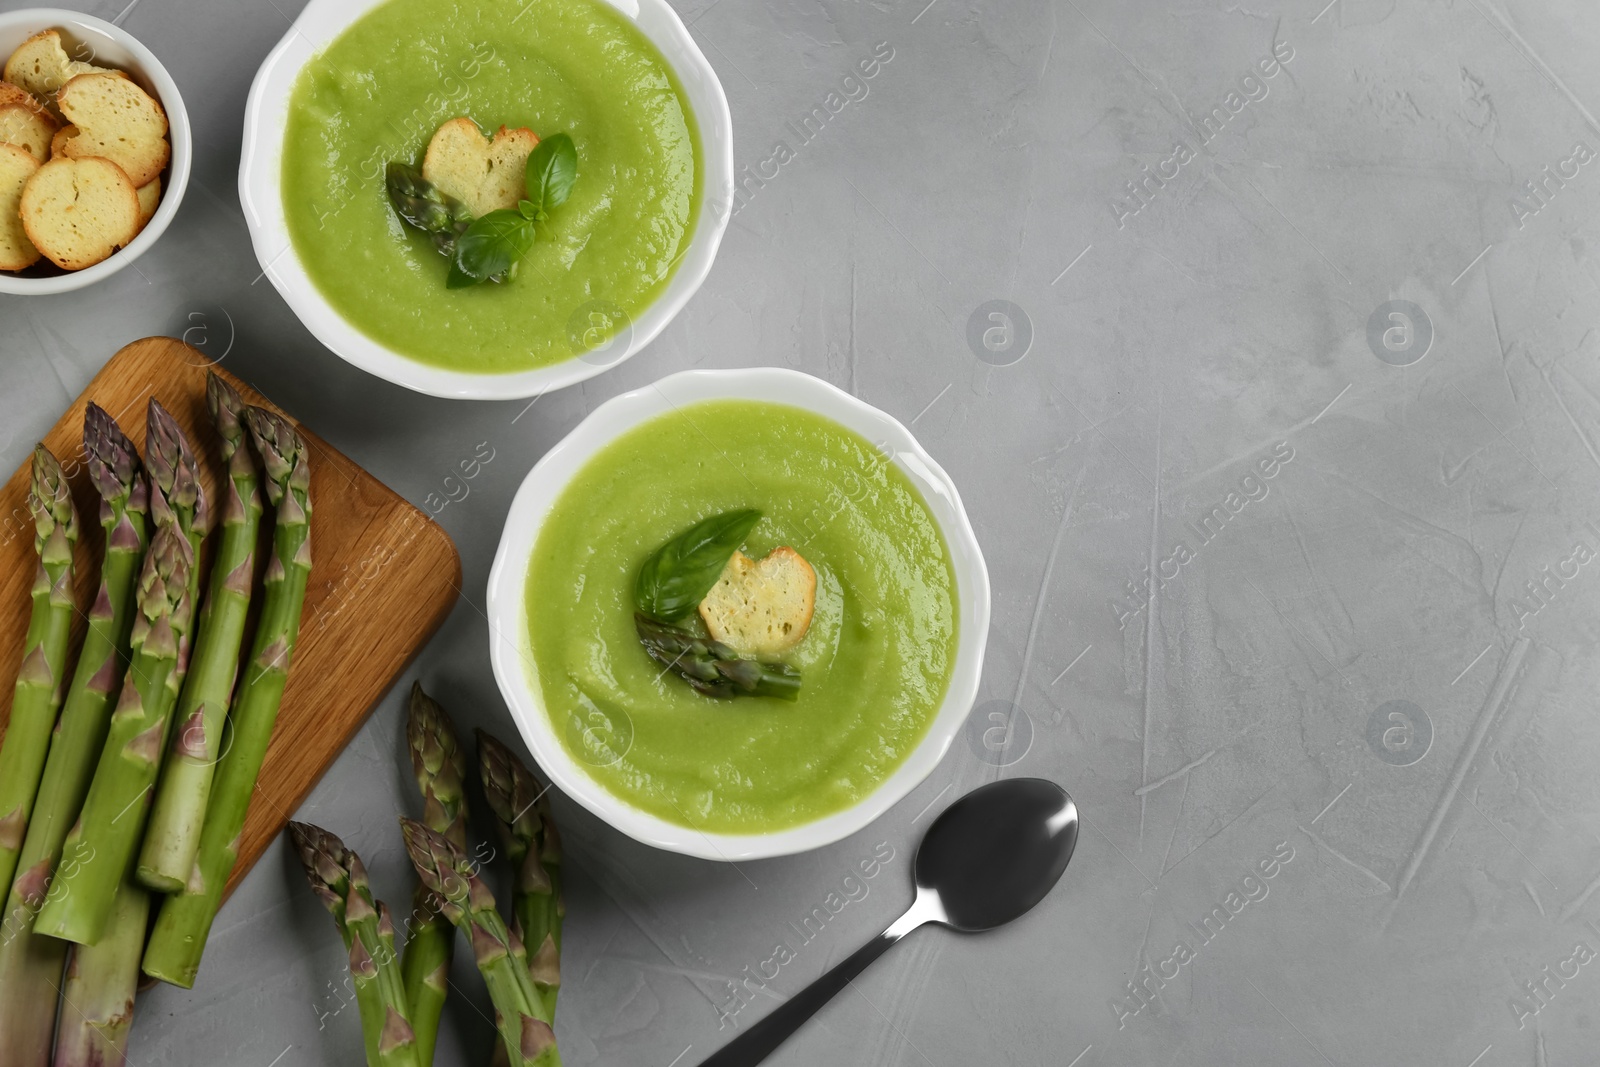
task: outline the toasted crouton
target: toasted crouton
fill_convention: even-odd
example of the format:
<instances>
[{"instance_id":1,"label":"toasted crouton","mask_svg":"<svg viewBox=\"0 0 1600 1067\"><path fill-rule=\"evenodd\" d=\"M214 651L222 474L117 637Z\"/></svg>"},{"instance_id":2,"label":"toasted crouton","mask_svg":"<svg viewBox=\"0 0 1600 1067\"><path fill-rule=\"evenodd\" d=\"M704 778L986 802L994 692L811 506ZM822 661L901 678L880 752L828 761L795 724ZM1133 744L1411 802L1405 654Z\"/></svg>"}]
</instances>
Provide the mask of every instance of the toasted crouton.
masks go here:
<instances>
[{"instance_id":1,"label":"toasted crouton","mask_svg":"<svg viewBox=\"0 0 1600 1067\"><path fill-rule=\"evenodd\" d=\"M170 157L167 117L160 104L132 81L114 74L88 73L75 76L59 90L58 102L64 116L79 131L63 142L63 154L69 158L101 157L118 164L137 188L151 181L164 170Z\"/></svg>"},{"instance_id":2,"label":"toasted crouton","mask_svg":"<svg viewBox=\"0 0 1600 1067\"><path fill-rule=\"evenodd\" d=\"M716 584L697 609L711 637L743 653L753 655L774 655L794 647L803 639L811 622L815 606L816 574L808 562L792 548L784 545L757 562L736 550Z\"/></svg>"},{"instance_id":3,"label":"toasted crouton","mask_svg":"<svg viewBox=\"0 0 1600 1067\"><path fill-rule=\"evenodd\" d=\"M136 190L139 204L139 220L138 224L140 231L149 222L158 207L161 194L161 182L159 177Z\"/></svg>"},{"instance_id":4,"label":"toasted crouton","mask_svg":"<svg viewBox=\"0 0 1600 1067\"><path fill-rule=\"evenodd\" d=\"M77 134L77 127L70 125L64 125L56 131L51 140L50 147L50 158L62 157L66 155L66 143Z\"/></svg>"},{"instance_id":5,"label":"toasted crouton","mask_svg":"<svg viewBox=\"0 0 1600 1067\"><path fill-rule=\"evenodd\" d=\"M470 118L460 117L442 124L429 142L422 169L424 177L443 192L462 201L475 218L497 209L514 209L525 196L525 170L528 157L540 139L530 129L501 127L490 141Z\"/></svg>"},{"instance_id":6,"label":"toasted crouton","mask_svg":"<svg viewBox=\"0 0 1600 1067\"><path fill-rule=\"evenodd\" d=\"M102 261L133 239L139 228L139 201L136 189L120 166L104 158L91 157L78 159L55 159L41 166L21 191L20 214L29 240L50 260L64 269L79 270Z\"/></svg>"},{"instance_id":7,"label":"toasted crouton","mask_svg":"<svg viewBox=\"0 0 1600 1067\"><path fill-rule=\"evenodd\" d=\"M0 106L19 104L30 105L35 108L43 109L42 103L26 90L14 84L7 82L0 82Z\"/></svg>"},{"instance_id":8,"label":"toasted crouton","mask_svg":"<svg viewBox=\"0 0 1600 1067\"><path fill-rule=\"evenodd\" d=\"M5 64L3 74L4 80L27 91L54 115L59 116L56 104L56 96L61 87L74 76L84 73L121 73L89 63L73 60L64 49L59 32L54 29L48 29L31 37L15 50Z\"/></svg>"},{"instance_id":9,"label":"toasted crouton","mask_svg":"<svg viewBox=\"0 0 1600 1067\"><path fill-rule=\"evenodd\" d=\"M11 145L0 145L0 270L17 271L30 266L40 258L40 253L27 236L19 214L19 206L24 187L39 168L39 162L25 150Z\"/></svg>"},{"instance_id":10,"label":"toasted crouton","mask_svg":"<svg viewBox=\"0 0 1600 1067\"><path fill-rule=\"evenodd\" d=\"M58 124L50 113L33 101L33 97L22 94L28 98L25 102L0 103L0 143L11 145L25 149L36 161L42 162L49 158L50 145Z\"/></svg>"}]
</instances>

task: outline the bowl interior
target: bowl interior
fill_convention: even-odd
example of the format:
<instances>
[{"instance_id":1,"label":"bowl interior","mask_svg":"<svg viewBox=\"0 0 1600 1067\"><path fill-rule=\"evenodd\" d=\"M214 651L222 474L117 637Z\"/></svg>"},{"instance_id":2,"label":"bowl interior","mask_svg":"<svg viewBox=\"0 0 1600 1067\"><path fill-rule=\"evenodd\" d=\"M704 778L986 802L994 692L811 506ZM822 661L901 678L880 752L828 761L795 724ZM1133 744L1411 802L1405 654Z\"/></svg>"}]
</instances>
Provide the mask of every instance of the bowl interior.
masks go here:
<instances>
[{"instance_id":1,"label":"bowl interior","mask_svg":"<svg viewBox=\"0 0 1600 1067\"><path fill-rule=\"evenodd\" d=\"M382 0L312 0L260 69L248 99L239 191L255 251L267 275L300 319L323 344L349 362L373 374L416 391L452 398L503 399L532 396L590 378L631 356L653 340L684 305L706 276L729 218L733 184L731 117L723 90L706 59L666 0L601 0L628 16L673 67L696 120L702 143L702 207L687 250L664 291L627 328L626 341L547 367L504 374L477 374L430 366L387 348L352 326L321 294L294 253L280 194L283 140L294 82L305 64Z\"/></svg>"},{"instance_id":2,"label":"bowl interior","mask_svg":"<svg viewBox=\"0 0 1600 1067\"><path fill-rule=\"evenodd\" d=\"M100 263L83 270L36 277L0 273L0 293L43 295L72 291L97 282L132 263L155 243L177 212L189 176L192 149L187 115L180 93L166 69L147 48L123 30L103 20L77 12L58 9L34 8L0 14L0 63L30 36L52 27L62 32L63 46L71 58L121 70L162 105L167 114L172 155L166 172L162 176L162 196L155 215L129 245Z\"/></svg>"},{"instance_id":3,"label":"bowl interior","mask_svg":"<svg viewBox=\"0 0 1600 1067\"><path fill-rule=\"evenodd\" d=\"M932 771L962 727L976 695L989 621L989 584L984 559L953 482L898 421L819 379L794 371L766 368L752 370L683 372L611 400L596 410L534 466L512 504L490 579L491 656L497 680L520 731L542 768L567 794L614 827L649 845L714 860L738 860L790 854L832 843L864 827L909 792ZM894 772L854 806L812 822L768 833L739 835L709 833L667 822L609 793L568 754L548 719L526 650L530 645L523 591L528 566L542 523L568 483L597 452L634 426L687 404L721 397L760 400L804 408L838 422L876 444L916 486L944 535L957 578L959 634L956 658L947 692L922 741Z\"/></svg>"}]
</instances>

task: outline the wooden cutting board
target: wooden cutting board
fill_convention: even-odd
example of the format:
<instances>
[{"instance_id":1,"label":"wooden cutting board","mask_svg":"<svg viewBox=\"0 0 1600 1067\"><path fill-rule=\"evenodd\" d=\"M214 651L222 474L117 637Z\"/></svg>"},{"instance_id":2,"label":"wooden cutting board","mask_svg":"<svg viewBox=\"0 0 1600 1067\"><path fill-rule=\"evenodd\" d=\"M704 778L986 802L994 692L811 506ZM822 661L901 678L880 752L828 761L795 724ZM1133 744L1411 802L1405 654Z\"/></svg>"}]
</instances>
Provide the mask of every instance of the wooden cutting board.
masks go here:
<instances>
[{"instance_id":1,"label":"wooden cutting board","mask_svg":"<svg viewBox=\"0 0 1600 1067\"><path fill-rule=\"evenodd\" d=\"M445 618L459 593L462 566L452 541L438 525L302 425L311 452L312 564L299 641L275 731L249 812L239 859L228 884L230 893L360 727L371 709ZM98 500L83 464L82 425L88 399L107 409L143 450L148 399L154 396L185 429L202 463L207 501L218 502L224 471L205 401L206 376L212 369L238 390L245 400L293 418L186 343L155 336L129 344L114 356L42 441L70 472L82 530L76 552L75 577L80 614L72 643L76 650L97 580L104 539L98 521ZM31 456L0 490L0 728L7 722L25 632L36 565L32 523L26 506ZM270 531L271 508L268 504L262 533ZM213 526L221 508L208 508Z\"/></svg>"}]
</instances>

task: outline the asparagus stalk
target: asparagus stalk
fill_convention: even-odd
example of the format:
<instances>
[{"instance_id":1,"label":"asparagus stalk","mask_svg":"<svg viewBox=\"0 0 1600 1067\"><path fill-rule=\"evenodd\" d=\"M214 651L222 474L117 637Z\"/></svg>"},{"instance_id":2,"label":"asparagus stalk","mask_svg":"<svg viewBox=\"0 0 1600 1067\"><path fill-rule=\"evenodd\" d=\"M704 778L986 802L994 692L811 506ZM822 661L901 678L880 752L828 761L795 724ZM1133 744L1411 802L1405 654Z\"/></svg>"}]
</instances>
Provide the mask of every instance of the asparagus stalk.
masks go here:
<instances>
[{"instance_id":1,"label":"asparagus stalk","mask_svg":"<svg viewBox=\"0 0 1600 1067\"><path fill-rule=\"evenodd\" d=\"M196 564L191 569L189 588L191 604L198 604L200 597L200 554L207 518L207 504L199 477L199 464L186 436L173 417L152 397L148 404L146 445L147 465L152 485L151 514L157 528L175 524L189 541ZM192 633L180 637L176 677L180 686L188 670Z\"/></svg>"},{"instance_id":2,"label":"asparagus stalk","mask_svg":"<svg viewBox=\"0 0 1600 1067\"><path fill-rule=\"evenodd\" d=\"M0 936L0 1047L6 1048L16 1067L42 1067L49 1062L55 998L69 943L52 938L31 936L35 917L46 896L69 826L77 817L107 731L112 699L122 684L133 614L133 590L147 542L148 487L135 448L109 415L91 401L85 418L84 444L90 478L100 496L100 522L105 531L101 581L71 684L50 749L19 861L19 873L5 901L3 932Z\"/></svg>"},{"instance_id":3,"label":"asparagus stalk","mask_svg":"<svg viewBox=\"0 0 1600 1067\"><path fill-rule=\"evenodd\" d=\"M61 866L34 926L38 932L80 944L95 944L106 930L120 883L128 873L149 811L150 796L158 775L172 708L178 696L177 668L181 645L190 627L193 606L188 582L195 563L190 542L171 524L157 531L143 566L137 592L137 611L131 635L132 658L82 810L66 839Z\"/></svg>"},{"instance_id":4,"label":"asparagus stalk","mask_svg":"<svg viewBox=\"0 0 1600 1067\"><path fill-rule=\"evenodd\" d=\"M63 988L60 1031L57 1037L54 1067L124 1067L139 977L139 960L147 927L150 897L144 888L125 878L116 892L113 912L105 935L93 945L74 945Z\"/></svg>"},{"instance_id":5,"label":"asparagus stalk","mask_svg":"<svg viewBox=\"0 0 1600 1067\"><path fill-rule=\"evenodd\" d=\"M172 749L160 782L138 864L137 877L143 885L168 893L180 890L194 865L224 724L235 681L254 580L255 549L262 510L258 488L258 471L244 443L243 402L235 390L213 373L207 383L207 405L222 442L221 451L227 466L227 496L221 521L221 535L211 573L210 590L199 620L192 667L184 683L175 716Z\"/></svg>"},{"instance_id":6,"label":"asparagus stalk","mask_svg":"<svg viewBox=\"0 0 1600 1067\"><path fill-rule=\"evenodd\" d=\"M504 744L482 730L477 732L480 772L486 800L495 817L498 834L514 873L512 908L519 938L532 954L527 961L528 971L553 1015L560 986L559 954L565 909L561 889L561 843L550 813L546 788Z\"/></svg>"},{"instance_id":7,"label":"asparagus stalk","mask_svg":"<svg viewBox=\"0 0 1600 1067\"><path fill-rule=\"evenodd\" d=\"M290 424L275 414L254 407L245 409L245 422L264 466L268 495L275 509L272 555L265 572L261 610L246 671L233 709L231 742L218 763L195 861L182 891L163 900L143 963L145 974L187 988L192 987L207 937L236 857L249 803L268 747L296 644L311 560L309 455L304 442Z\"/></svg>"},{"instance_id":8,"label":"asparagus stalk","mask_svg":"<svg viewBox=\"0 0 1600 1067\"><path fill-rule=\"evenodd\" d=\"M9 887L14 876L63 693L69 632L73 613L73 551L80 529L68 482L57 458L41 445L35 449L28 503L35 526L38 567L32 593L32 609L9 719L0 748L0 887Z\"/></svg>"},{"instance_id":9,"label":"asparagus stalk","mask_svg":"<svg viewBox=\"0 0 1600 1067\"><path fill-rule=\"evenodd\" d=\"M289 822L288 829L312 888L330 911L349 952L349 963L362 1022L368 1067L415 1067L420 1062L404 982L396 953L393 921L386 906L373 900L364 867L359 857L332 833L307 823Z\"/></svg>"},{"instance_id":10,"label":"asparagus stalk","mask_svg":"<svg viewBox=\"0 0 1600 1067\"><path fill-rule=\"evenodd\" d=\"M742 658L729 646L662 622L640 612L635 612L636 630L643 646L652 659L681 676L695 690L710 697L729 698L743 695L770 696L791 701L797 699L801 685L800 674L788 665Z\"/></svg>"},{"instance_id":11,"label":"asparagus stalk","mask_svg":"<svg viewBox=\"0 0 1600 1067\"><path fill-rule=\"evenodd\" d=\"M550 1024L550 1011L518 957L522 945L498 913L492 893L479 876L472 861L446 837L413 820L400 819L408 852L421 880L439 898L441 911L450 922L469 934L477 965L484 979L496 1010L496 1025L512 1067L559 1067L561 1059Z\"/></svg>"},{"instance_id":12,"label":"asparagus stalk","mask_svg":"<svg viewBox=\"0 0 1600 1067\"><path fill-rule=\"evenodd\" d=\"M416 684L411 689L407 734L414 774L424 802L423 823L464 851L467 846L467 809L464 785L466 774L465 758L449 715ZM411 1021L416 1034L420 1067L431 1067L440 1019L448 989L448 976L455 940L454 927L440 914L430 891L420 883L414 896L409 935L401 965L411 1011Z\"/></svg>"}]
</instances>

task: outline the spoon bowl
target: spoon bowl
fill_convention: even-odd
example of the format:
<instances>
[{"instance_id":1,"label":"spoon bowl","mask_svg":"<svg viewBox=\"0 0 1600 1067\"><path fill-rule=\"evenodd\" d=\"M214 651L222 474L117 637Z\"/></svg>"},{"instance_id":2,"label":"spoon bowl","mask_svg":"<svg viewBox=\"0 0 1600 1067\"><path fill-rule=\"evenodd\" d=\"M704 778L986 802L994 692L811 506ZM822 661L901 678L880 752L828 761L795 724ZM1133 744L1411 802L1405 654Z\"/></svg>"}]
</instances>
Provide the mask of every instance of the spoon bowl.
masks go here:
<instances>
[{"instance_id":1,"label":"spoon bowl","mask_svg":"<svg viewBox=\"0 0 1600 1067\"><path fill-rule=\"evenodd\" d=\"M941 814L925 835L914 864L919 895L936 892L943 914L940 923L962 932L981 932L1006 924L1032 909L1045 897L1064 872L1074 851L1078 830L1077 810L1069 795L1054 782L1031 778L993 782L961 797Z\"/></svg>"},{"instance_id":2,"label":"spoon bowl","mask_svg":"<svg viewBox=\"0 0 1600 1067\"><path fill-rule=\"evenodd\" d=\"M919 848L913 868L918 895L909 910L883 933L781 1005L725 1047L703 1061L701 1067L754 1067L885 951L919 926L934 922L968 934L987 931L1017 919L1042 901L1062 876L1072 856L1078 835L1078 811L1065 789L1041 778L1004 779L978 788L955 801L932 823Z\"/></svg>"}]
</instances>

